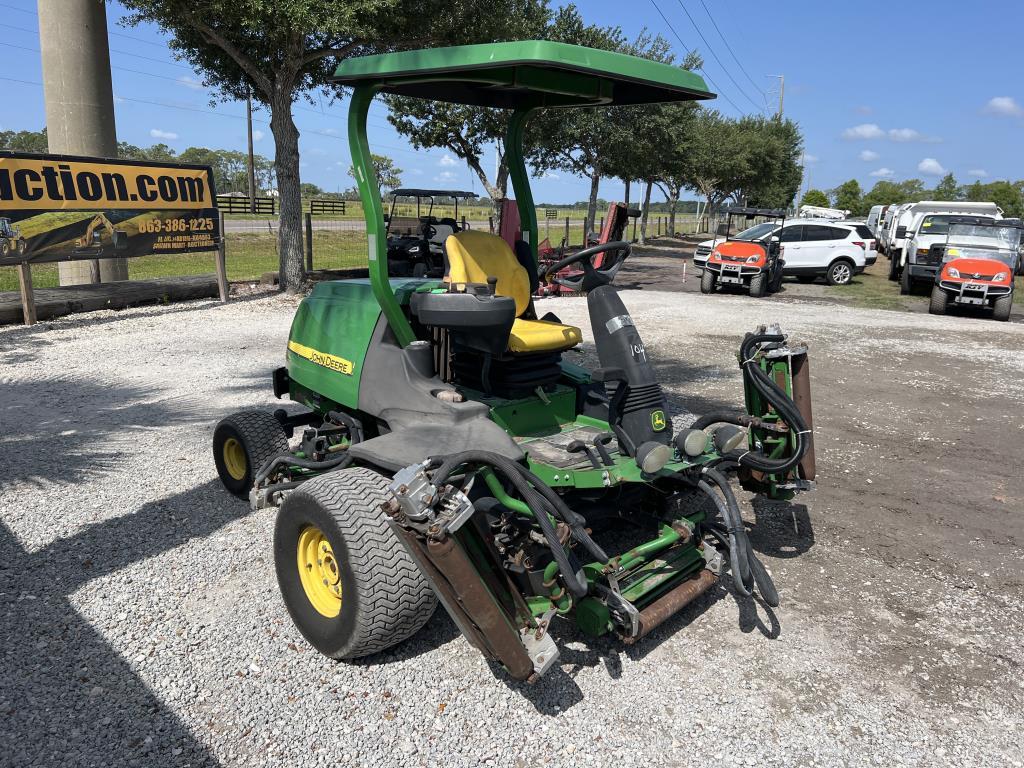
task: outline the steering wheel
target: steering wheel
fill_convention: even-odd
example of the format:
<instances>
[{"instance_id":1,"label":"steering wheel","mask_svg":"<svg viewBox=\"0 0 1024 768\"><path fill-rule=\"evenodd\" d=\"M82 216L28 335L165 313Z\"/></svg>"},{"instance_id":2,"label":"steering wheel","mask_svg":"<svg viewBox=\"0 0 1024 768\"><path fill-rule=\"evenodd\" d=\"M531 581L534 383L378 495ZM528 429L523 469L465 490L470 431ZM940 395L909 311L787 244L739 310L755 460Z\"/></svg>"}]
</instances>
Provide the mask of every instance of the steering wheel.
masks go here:
<instances>
[{"instance_id":1,"label":"steering wheel","mask_svg":"<svg viewBox=\"0 0 1024 768\"><path fill-rule=\"evenodd\" d=\"M436 235L437 231L435 227L429 224L424 224L422 229L422 233L423 239L428 240L433 239Z\"/></svg>"},{"instance_id":2,"label":"steering wheel","mask_svg":"<svg viewBox=\"0 0 1024 768\"><path fill-rule=\"evenodd\" d=\"M570 290L586 292L602 285L610 284L626 259L631 253L631 244L624 241L612 241L584 249L568 256L547 267L541 276L544 281L556 283ZM573 279L554 277L558 272L575 264L581 264L583 272L581 277ZM594 266L592 262L593 257L605 253L612 254L599 268Z\"/></svg>"}]
</instances>

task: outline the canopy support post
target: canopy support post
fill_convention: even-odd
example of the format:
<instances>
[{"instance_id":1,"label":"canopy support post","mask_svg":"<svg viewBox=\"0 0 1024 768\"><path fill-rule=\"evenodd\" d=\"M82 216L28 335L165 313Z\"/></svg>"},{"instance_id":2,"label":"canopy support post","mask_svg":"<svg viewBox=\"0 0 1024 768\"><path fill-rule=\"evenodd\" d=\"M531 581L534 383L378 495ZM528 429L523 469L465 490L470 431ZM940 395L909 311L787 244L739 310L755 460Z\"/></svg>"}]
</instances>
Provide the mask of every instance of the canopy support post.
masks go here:
<instances>
[{"instance_id":1,"label":"canopy support post","mask_svg":"<svg viewBox=\"0 0 1024 768\"><path fill-rule=\"evenodd\" d=\"M529 247L535 263L538 259L538 222L523 150L523 135L526 123L536 109L535 107L515 109L509 120L505 143L506 158L518 209L523 236Z\"/></svg>"},{"instance_id":2,"label":"canopy support post","mask_svg":"<svg viewBox=\"0 0 1024 768\"><path fill-rule=\"evenodd\" d=\"M373 85L360 85L353 90L348 117L348 134L354 172L363 208L367 236L369 277L373 293L395 336L399 346L404 347L414 341L416 337L395 296L389 281L382 202L368 144L366 127L369 107L378 89Z\"/></svg>"}]
</instances>

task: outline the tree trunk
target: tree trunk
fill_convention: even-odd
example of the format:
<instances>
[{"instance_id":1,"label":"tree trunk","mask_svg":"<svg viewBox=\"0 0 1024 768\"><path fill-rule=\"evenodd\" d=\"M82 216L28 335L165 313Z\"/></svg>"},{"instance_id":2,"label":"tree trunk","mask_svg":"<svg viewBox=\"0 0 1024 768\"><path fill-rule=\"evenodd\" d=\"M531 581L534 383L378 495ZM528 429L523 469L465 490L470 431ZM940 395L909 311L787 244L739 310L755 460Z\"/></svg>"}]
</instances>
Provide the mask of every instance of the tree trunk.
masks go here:
<instances>
[{"instance_id":1,"label":"tree trunk","mask_svg":"<svg viewBox=\"0 0 1024 768\"><path fill-rule=\"evenodd\" d=\"M597 203L600 179L601 177L599 172L595 170L592 173L590 178L591 184L587 216L584 223L584 245L586 245L587 234L593 230L596 219Z\"/></svg>"},{"instance_id":2,"label":"tree trunk","mask_svg":"<svg viewBox=\"0 0 1024 768\"><path fill-rule=\"evenodd\" d=\"M499 161L498 174L494 183L490 181L480 162L480 158L476 156L467 156L465 160L470 170L474 172L491 199L494 206L497 207L497 201L507 196L509 170L503 153Z\"/></svg>"},{"instance_id":3,"label":"tree trunk","mask_svg":"<svg viewBox=\"0 0 1024 768\"><path fill-rule=\"evenodd\" d=\"M651 181L647 181L645 186L640 225L640 232L638 244L643 245L646 243L646 238L649 213L650 201L653 183Z\"/></svg>"},{"instance_id":4,"label":"tree trunk","mask_svg":"<svg viewBox=\"0 0 1024 768\"><path fill-rule=\"evenodd\" d=\"M630 198L630 187L631 183L629 179L625 179L624 182L625 189L624 194L624 204L628 209Z\"/></svg>"},{"instance_id":5,"label":"tree trunk","mask_svg":"<svg viewBox=\"0 0 1024 768\"><path fill-rule=\"evenodd\" d=\"M279 87L271 104L271 128L275 142L275 169L280 209L278 234L280 279L280 289L293 295L303 289L305 278L302 215L299 163L299 132L291 115L291 93Z\"/></svg>"},{"instance_id":6,"label":"tree trunk","mask_svg":"<svg viewBox=\"0 0 1024 768\"><path fill-rule=\"evenodd\" d=\"M675 236L676 232L675 224L676 218L676 214L680 191L679 188L673 187L671 190L668 229L669 236Z\"/></svg>"}]
</instances>

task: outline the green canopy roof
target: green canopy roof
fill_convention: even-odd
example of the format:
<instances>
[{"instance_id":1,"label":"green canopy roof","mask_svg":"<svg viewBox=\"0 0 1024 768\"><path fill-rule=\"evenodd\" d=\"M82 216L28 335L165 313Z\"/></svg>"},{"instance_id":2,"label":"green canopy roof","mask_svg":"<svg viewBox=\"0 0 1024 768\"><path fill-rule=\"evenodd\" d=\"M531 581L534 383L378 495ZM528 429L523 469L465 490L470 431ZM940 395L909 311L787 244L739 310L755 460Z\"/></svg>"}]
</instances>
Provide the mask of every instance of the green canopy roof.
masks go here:
<instances>
[{"instance_id":1,"label":"green canopy roof","mask_svg":"<svg viewBox=\"0 0 1024 768\"><path fill-rule=\"evenodd\" d=\"M383 92L449 102L506 108L623 105L683 101L714 98L701 77L678 67L619 53L548 41L520 41L407 51L346 59L337 69L334 80L345 85L375 85Z\"/></svg>"}]
</instances>

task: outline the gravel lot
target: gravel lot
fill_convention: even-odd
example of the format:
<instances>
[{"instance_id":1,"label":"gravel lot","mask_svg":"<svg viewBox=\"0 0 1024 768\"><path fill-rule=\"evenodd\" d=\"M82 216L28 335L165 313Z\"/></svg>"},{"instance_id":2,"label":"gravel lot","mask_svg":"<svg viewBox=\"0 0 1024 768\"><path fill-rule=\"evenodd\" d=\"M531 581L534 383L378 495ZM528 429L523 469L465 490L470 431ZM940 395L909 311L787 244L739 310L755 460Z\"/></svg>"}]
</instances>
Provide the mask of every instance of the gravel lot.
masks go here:
<instances>
[{"instance_id":1,"label":"gravel lot","mask_svg":"<svg viewBox=\"0 0 1024 768\"><path fill-rule=\"evenodd\" d=\"M280 363L295 302L281 297L252 297L224 306L204 302L71 317L34 328L0 329L0 654L0 766L338 765L383 766L940 765L1021 766L1024 753L1024 562L1024 419L1024 325L969 319L645 290L624 294L678 411L701 411L742 400L735 351L743 331L773 320L811 345L820 486L791 504L746 504L752 540L773 572L783 598L778 610L737 598L724 583L635 647L585 640L566 625L558 628L562 665L534 687L509 683L463 640L441 609L418 637L388 653L354 664L330 662L310 650L289 621L277 592L271 556L272 511L254 513L219 487L209 453L211 430L218 417L243 407L272 405L269 372ZM553 298L540 307L587 328L584 300Z\"/></svg>"}]
</instances>

